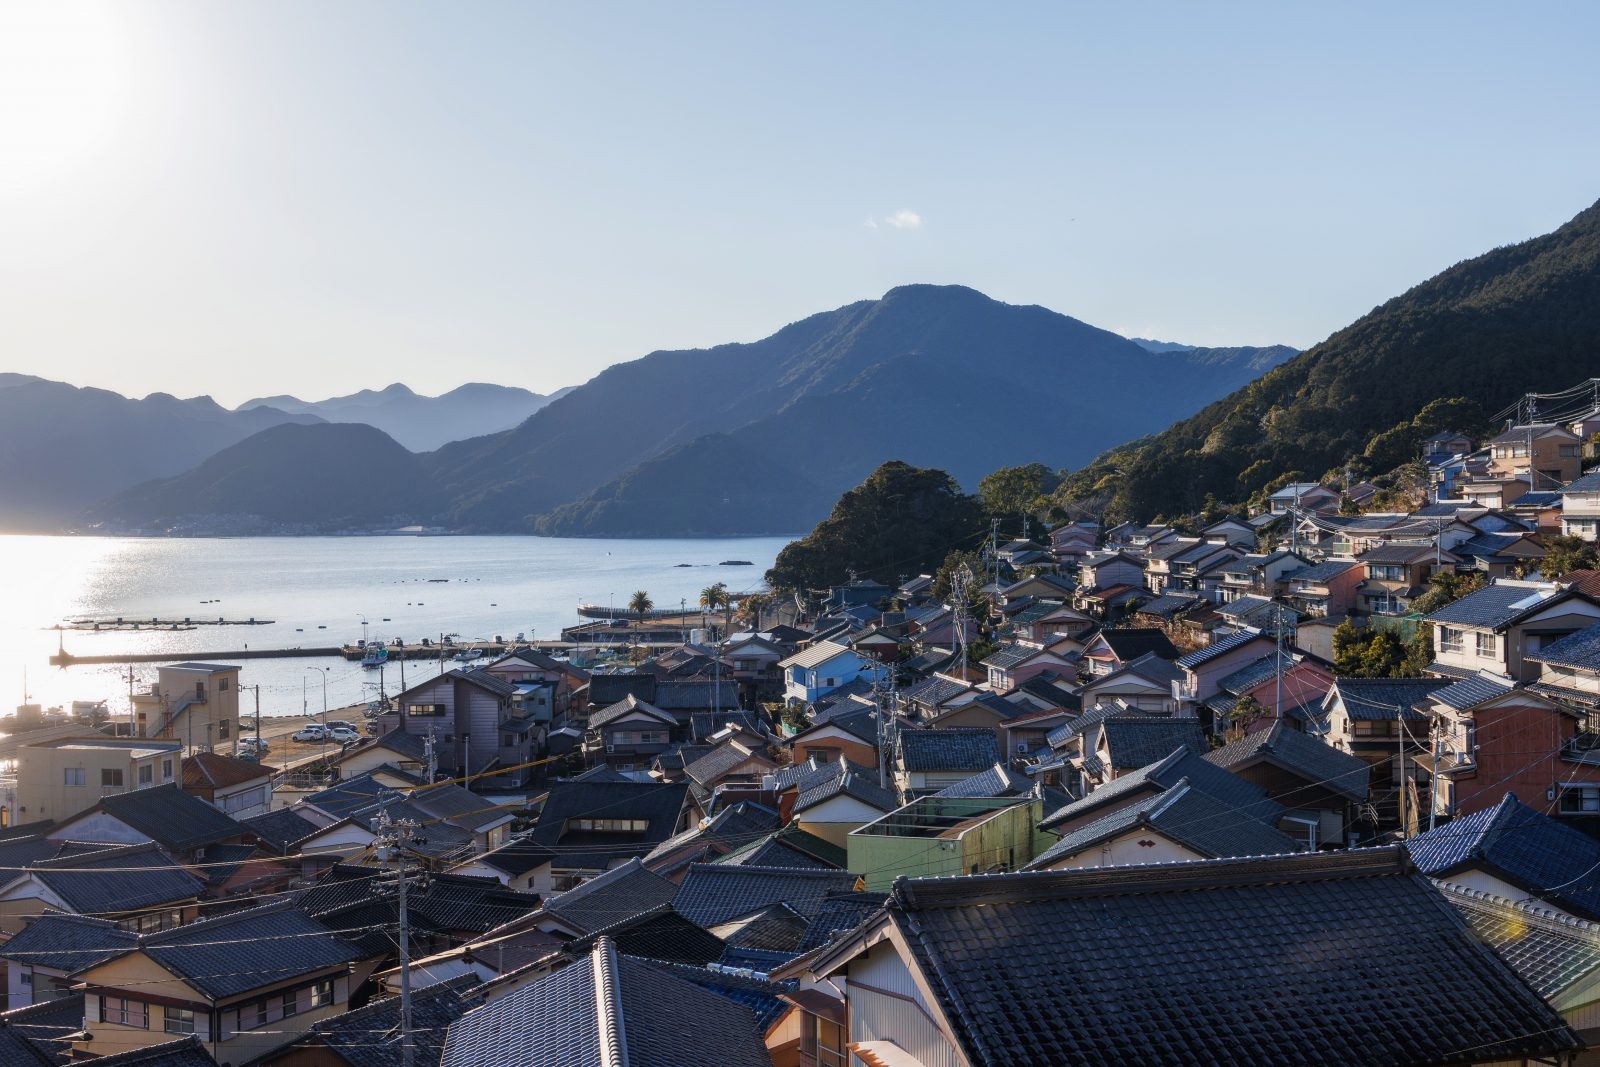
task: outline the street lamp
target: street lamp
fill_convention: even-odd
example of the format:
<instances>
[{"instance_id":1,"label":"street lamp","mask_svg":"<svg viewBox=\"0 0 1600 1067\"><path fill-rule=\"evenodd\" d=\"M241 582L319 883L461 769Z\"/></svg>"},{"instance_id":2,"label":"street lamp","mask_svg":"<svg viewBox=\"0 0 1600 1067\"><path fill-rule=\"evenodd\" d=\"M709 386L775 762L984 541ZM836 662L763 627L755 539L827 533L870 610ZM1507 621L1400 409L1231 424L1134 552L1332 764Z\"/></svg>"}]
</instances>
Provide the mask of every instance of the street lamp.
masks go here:
<instances>
[{"instance_id":1,"label":"street lamp","mask_svg":"<svg viewBox=\"0 0 1600 1067\"><path fill-rule=\"evenodd\" d=\"M366 647L368 640L368 619L364 614L356 613L361 620L363 629L362 644L362 648Z\"/></svg>"},{"instance_id":2,"label":"street lamp","mask_svg":"<svg viewBox=\"0 0 1600 1067\"><path fill-rule=\"evenodd\" d=\"M320 744L324 752L327 741L327 714L328 710L327 691L328 667L308 666L306 670L319 672L322 683L323 706L322 711L322 736Z\"/></svg>"}]
</instances>

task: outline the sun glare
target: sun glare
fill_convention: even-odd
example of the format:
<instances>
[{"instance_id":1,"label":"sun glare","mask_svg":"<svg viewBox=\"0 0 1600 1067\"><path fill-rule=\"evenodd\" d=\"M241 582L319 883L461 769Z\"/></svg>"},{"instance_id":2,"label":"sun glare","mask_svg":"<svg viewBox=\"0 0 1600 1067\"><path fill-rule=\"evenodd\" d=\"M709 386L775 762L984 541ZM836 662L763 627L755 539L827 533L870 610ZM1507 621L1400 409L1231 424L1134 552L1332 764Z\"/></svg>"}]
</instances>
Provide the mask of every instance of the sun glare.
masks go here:
<instances>
[{"instance_id":1,"label":"sun glare","mask_svg":"<svg viewBox=\"0 0 1600 1067\"><path fill-rule=\"evenodd\" d=\"M117 129L125 83L126 57L119 19L112 5L58 0L0 3L0 188L15 193L31 191L87 165L111 145Z\"/></svg>"}]
</instances>

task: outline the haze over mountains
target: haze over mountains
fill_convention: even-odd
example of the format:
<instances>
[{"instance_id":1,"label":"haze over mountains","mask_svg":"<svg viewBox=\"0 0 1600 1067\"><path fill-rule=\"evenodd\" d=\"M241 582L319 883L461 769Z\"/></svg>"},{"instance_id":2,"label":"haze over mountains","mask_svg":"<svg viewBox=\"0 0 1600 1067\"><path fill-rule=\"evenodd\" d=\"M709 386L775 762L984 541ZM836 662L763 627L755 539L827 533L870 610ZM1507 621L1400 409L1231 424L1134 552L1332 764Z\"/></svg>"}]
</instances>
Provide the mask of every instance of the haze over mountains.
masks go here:
<instances>
[{"instance_id":1,"label":"haze over mountains","mask_svg":"<svg viewBox=\"0 0 1600 1067\"><path fill-rule=\"evenodd\" d=\"M556 398L571 392L571 386L545 396L522 388L472 382L435 397L421 396L399 382L380 390L363 390L354 394L312 402L286 395L253 399L239 406L240 411L266 407L294 414L313 415L327 422L367 424L384 431L407 449L417 452L432 451L451 441L510 429Z\"/></svg>"},{"instance_id":2,"label":"haze over mountains","mask_svg":"<svg viewBox=\"0 0 1600 1067\"><path fill-rule=\"evenodd\" d=\"M1037 459L1055 465L1079 466L1112 443L1158 430L1293 353L1288 349L1190 349L1160 353L1043 307L1007 305L961 286L912 285L800 320L759 341L691 350L661 351L609 368L506 431L459 440L403 463L407 485L373 502L363 482L386 480L377 451L352 463L350 437L325 425L285 427L176 477L133 489L92 513L109 528L172 526L192 517L238 514L241 484L287 485L280 467L316 465L316 487L300 486L292 503L261 492L249 513L265 527L302 524L321 498L326 528L388 524L402 519L467 531L632 536L795 532L825 513L838 494L890 457L946 469L968 486L997 466Z\"/></svg>"}]
</instances>

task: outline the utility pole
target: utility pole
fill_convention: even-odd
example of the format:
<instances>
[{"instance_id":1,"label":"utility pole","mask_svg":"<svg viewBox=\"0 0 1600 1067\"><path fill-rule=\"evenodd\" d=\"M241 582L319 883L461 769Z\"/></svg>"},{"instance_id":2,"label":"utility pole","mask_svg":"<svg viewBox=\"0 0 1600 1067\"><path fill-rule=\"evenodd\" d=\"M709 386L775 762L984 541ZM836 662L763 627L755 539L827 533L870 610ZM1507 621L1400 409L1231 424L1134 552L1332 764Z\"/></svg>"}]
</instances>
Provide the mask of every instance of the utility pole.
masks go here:
<instances>
[{"instance_id":1,"label":"utility pole","mask_svg":"<svg viewBox=\"0 0 1600 1067\"><path fill-rule=\"evenodd\" d=\"M426 783L431 785L435 779L437 772L437 760L435 748L435 727L430 723L425 740Z\"/></svg>"},{"instance_id":2,"label":"utility pole","mask_svg":"<svg viewBox=\"0 0 1600 1067\"><path fill-rule=\"evenodd\" d=\"M410 930L407 903L407 876L405 847L417 841L418 824L411 819L391 820L386 810L373 821L380 847L379 858L386 863L391 857L396 860L398 879L398 932L401 990L401 1053L403 1067L414 1067L414 1062L409 947Z\"/></svg>"},{"instance_id":3,"label":"utility pole","mask_svg":"<svg viewBox=\"0 0 1600 1067\"><path fill-rule=\"evenodd\" d=\"M261 742L262 738L261 719L259 696L260 685L256 684L253 688L254 697L257 749L257 758L260 759L262 754Z\"/></svg>"}]
</instances>

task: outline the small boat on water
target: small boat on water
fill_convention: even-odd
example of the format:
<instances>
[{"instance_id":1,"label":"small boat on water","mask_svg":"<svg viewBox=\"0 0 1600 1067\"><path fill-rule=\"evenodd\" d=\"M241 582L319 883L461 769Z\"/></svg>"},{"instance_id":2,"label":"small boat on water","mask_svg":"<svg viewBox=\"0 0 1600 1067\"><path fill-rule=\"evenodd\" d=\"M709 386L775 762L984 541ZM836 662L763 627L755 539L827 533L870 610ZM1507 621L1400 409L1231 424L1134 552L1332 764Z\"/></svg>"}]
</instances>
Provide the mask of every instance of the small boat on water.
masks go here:
<instances>
[{"instance_id":1,"label":"small boat on water","mask_svg":"<svg viewBox=\"0 0 1600 1067\"><path fill-rule=\"evenodd\" d=\"M720 566L753 566L752 561L744 560L724 560L726 561L721 561Z\"/></svg>"},{"instance_id":2,"label":"small boat on water","mask_svg":"<svg viewBox=\"0 0 1600 1067\"><path fill-rule=\"evenodd\" d=\"M377 669L387 662L388 651L382 641L371 644L367 647L361 661L362 667L368 669Z\"/></svg>"}]
</instances>

